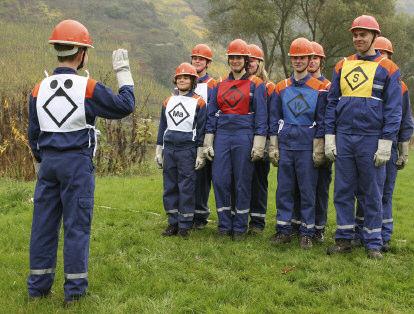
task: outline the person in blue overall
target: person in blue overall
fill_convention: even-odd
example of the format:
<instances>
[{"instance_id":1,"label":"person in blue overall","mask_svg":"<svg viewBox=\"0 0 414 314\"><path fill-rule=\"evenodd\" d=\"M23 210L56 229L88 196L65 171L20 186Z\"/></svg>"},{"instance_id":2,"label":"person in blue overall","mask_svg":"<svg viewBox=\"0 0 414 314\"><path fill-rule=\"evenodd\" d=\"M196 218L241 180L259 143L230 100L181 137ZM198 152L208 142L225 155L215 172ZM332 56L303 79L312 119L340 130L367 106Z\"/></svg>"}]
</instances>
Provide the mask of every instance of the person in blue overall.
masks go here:
<instances>
[{"instance_id":1,"label":"person in blue overall","mask_svg":"<svg viewBox=\"0 0 414 314\"><path fill-rule=\"evenodd\" d=\"M329 194L329 188L332 178L332 162L331 162L325 158L325 163L318 168L318 179L316 191L315 216L315 228L314 241L320 243L324 243L324 238L325 226L327 221L327 217ZM309 63L308 72L315 78L321 81L324 85L324 89L329 90L330 81L323 76L321 72L325 58L326 58L323 47L318 42L311 42L314 53ZM300 209L300 195L297 187L297 199L295 199L295 208L292 220L292 228L294 234L299 234L299 229L301 224ZM323 94L327 96L327 92Z\"/></svg>"},{"instance_id":2,"label":"person in blue overall","mask_svg":"<svg viewBox=\"0 0 414 314\"><path fill-rule=\"evenodd\" d=\"M315 230L315 202L318 173L317 168L324 162L323 145L323 138L324 134L323 123L326 96L323 83L309 74L307 70L311 57L314 53L310 41L305 38L297 38L291 43L289 54L294 72L292 76L276 84L275 92L276 96L276 106L270 107L269 127L270 143L269 150L269 158L274 165L278 166L276 200L277 209L276 224L276 233L271 239L272 243L277 245L290 242L292 231L291 221L294 208L297 184L300 192L300 214L302 223L299 230L301 248L308 249L312 247L312 240Z\"/></svg>"},{"instance_id":3,"label":"person in blue overall","mask_svg":"<svg viewBox=\"0 0 414 314\"><path fill-rule=\"evenodd\" d=\"M247 73L250 52L247 43L240 39L236 39L229 44L227 50L228 61L231 71L228 77L217 84L209 101L204 145L206 158L213 161L212 170L213 184L218 215L218 235L232 235L234 240L243 240L247 231L251 197L251 184L254 167L253 162L263 158L267 132L267 118L266 93L265 86L262 80ZM231 192L234 179L235 199L232 201ZM235 212L231 211L232 202L235 205Z\"/></svg>"},{"instance_id":4,"label":"person in blue overall","mask_svg":"<svg viewBox=\"0 0 414 314\"><path fill-rule=\"evenodd\" d=\"M47 77L33 89L29 102L29 119L28 134L30 146L37 164L37 181L34 194L34 207L30 246L30 274L27 281L29 295L32 299L49 295L55 276L56 258L60 226L63 217L64 235L64 284L65 304L69 305L85 295L88 285L88 262L92 212L94 204L94 166L92 160L97 144L97 131L94 126L96 118L120 119L133 112L135 105L134 92L127 51L120 48L113 52L113 65L119 85L119 95L115 95L109 88L91 78L80 76L76 72L88 62L87 48L93 48L92 40L86 28L79 22L72 20L65 20L58 24L52 32L49 43L54 45L59 64L51 76Z\"/></svg>"},{"instance_id":5,"label":"person in blue overall","mask_svg":"<svg viewBox=\"0 0 414 314\"><path fill-rule=\"evenodd\" d=\"M397 138L402 116L402 100L401 95L400 72L397 66L374 49L374 41L380 33L379 25L375 18L371 16L363 15L356 18L353 22L350 30L353 36L353 42L357 53L338 62L333 72L332 83L328 96L328 104L325 115L325 153L327 158L335 162L334 204L336 209L336 216L337 228L335 236L335 244L327 249L327 254L343 253L352 252L351 242L355 235L355 207L356 195L360 190L359 198L364 210L363 236L368 258L381 259L382 237L382 198L385 175L385 164L390 160L392 144Z\"/></svg>"},{"instance_id":6,"label":"person in blue overall","mask_svg":"<svg viewBox=\"0 0 414 314\"><path fill-rule=\"evenodd\" d=\"M393 230L392 199L397 175L397 171L403 169L408 160L409 141L412 136L414 127L408 90L405 83L401 80L402 90L402 119L397 141L393 141L390 161L386 165L386 175L382 199L383 210L382 231L382 238L383 242L382 251L386 252L390 250L390 243ZM356 230L355 239L352 246L363 246L363 236L362 238L364 218L363 208L358 196L358 203L356 217ZM391 41L381 36L376 38L374 44L374 48L380 52L382 56L391 59L394 52Z\"/></svg>"},{"instance_id":7,"label":"person in blue overall","mask_svg":"<svg viewBox=\"0 0 414 314\"><path fill-rule=\"evenodd\" d=\"M162 235L169 236L179 235L184 238L189 237L189 231L192 227L195 209L195 198L196 170L200 170L204 165L203 140L206 116L206 105L202 97L194 93L198 76L195 68L190 63L182 63L177 68L175 73L174 82L178 90L178 94L168 97L163 103L159 125L155 160L159 167L163 169L163 179L164 187L163 198L164 208L168 218L168 225Z\"/></svg>"},{"instance_id":8,"label":"person in blue overall","mask_svg":"<svg viewBox=\"0 0 414 314\"><path fill-rule=\"evenodd\" d=\"M265 221L267 209L268 189L268 176L270 169L270 162L266 155L262 160L254 161L254 168L252 186L250 217L249 228L248 233L251 235L261 234L265 227ZM250 43L249 47L250 55L248 71L250 75L255 75L261 79L262 79L266 86L267 106L268 114L269 112L269 107L273 104L274 106L275 99L274 92L275 84L271 82L265 69L264 56L263 50L256 45Z\"/></svg>"},{"instance_id":9,"label":"person in blue overall","mask_svg":"<svg viewBox=\"0 0 414 314\"><path fill-rule=\"evenodd\" d=\"M191 64L196 68L198 76L197 81L197 86L195 90L195 93L201 96L207 105L213 91L217 84L216 80L211 77L207 72L208 68L212 61L213 53L210 47L205 44L198 44L192 49L191 56ZM199 230L204 229L208 222L208 219L210 212L208 205L208 201L211 187L212 173L211 161L206 160L205 166L196 172L197 177L196 182L196 201L193 228Z\"/></svg>"}]
</instances>

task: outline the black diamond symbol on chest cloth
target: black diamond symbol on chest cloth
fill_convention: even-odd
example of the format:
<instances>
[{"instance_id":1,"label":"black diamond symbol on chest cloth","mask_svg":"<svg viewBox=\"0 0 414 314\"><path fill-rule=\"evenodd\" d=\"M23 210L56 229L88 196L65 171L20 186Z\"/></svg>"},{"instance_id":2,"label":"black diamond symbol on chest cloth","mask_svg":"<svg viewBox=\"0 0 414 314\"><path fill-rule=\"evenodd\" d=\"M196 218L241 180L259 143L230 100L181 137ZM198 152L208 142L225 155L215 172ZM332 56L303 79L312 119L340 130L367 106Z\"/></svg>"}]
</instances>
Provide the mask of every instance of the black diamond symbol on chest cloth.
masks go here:
<instances>
[{"instance_id":1,"label":"black diamond symbol on chest cloth","mask_svg":"<svg viewBox=\"0 0 414 314\"><path fill-rule=\"evenodd\" d=\"M233 108L237 106L238 104L244 97L243 93L235 86L234 85L224 93L223 96L222 95L224 101L229 107Z\"/></svg>"},{"instance_id":2,"label":"black diamond symbol on chest cloth","mask_svg":"<svg viewBox=\"0 0 414 314\"><path fill-rule=\"evenodd\" d=\"M73 101L60 86L56 93L50 97L43 106L43 108L48 115L54 122L59 128L64 124L77 109L78 107ZM64 97L67 102L58 102L66 106L58 106L61 108L55 108L57 104L52 101L58 97ZM54 104L54 111L58 110L60 114L59 117L56 117L57 113L53 114L51 110L49 110L48 106L50 107ZM67 112L65 115L65 110Z\"/></svg>"},{"instance_id":3,"label":"black diamond symbol on chest cloth","mask_svg":"<svg viewBox=\"0 0 414 314\"><path fill-rule=\"evenodd\" d=\"M182 103L180 102L169 111L168 114L176 126L177 126L190 116L188 112Z\"/></svg>"},{"instance_id":4,"label":"black diamond symbol on chest cloth","mask_svg":"<svg viewBox=\"0 0 414 314\"><path fill-rule=\"evenodd\" d=\"M348 73L345 77L345 79L347 83L351 89L353 91L368 81L368 77L360 66L357 66Z\"/></svg>"},{"instance_id":5,"label":"black diamond symbol on chest cloth","mask_svg":"<svg viewBox=\"0 0 414 314\"><path fill-rule=\"evenodd\" d=\"M297 118L300 115L306 111L310 108L310 106L302 94L299 94L288 102L287 105L292 114Z\"/></svg>"}]
</instances>

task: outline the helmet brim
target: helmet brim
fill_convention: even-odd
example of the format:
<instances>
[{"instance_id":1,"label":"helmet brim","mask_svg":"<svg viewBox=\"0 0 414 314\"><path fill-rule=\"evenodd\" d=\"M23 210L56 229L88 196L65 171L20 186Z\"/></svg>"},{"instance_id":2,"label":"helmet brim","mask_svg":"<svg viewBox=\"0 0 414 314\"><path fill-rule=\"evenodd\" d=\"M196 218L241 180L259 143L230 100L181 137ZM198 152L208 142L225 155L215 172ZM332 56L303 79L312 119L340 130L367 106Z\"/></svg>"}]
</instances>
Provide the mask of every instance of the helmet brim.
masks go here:
<instances>
[{"instance_id":1,"label":"helmet brim","mask_svg":"<svg viewBox=\"0 0 414 314\"><path fill-rule=\"evenodd\" d=\"M48 40L49 44L55 44L70 45L84 47L90 48L94 48L95 47L90 44L83 43L71 41L55 40Z\"/></svg>"}]
</instances>

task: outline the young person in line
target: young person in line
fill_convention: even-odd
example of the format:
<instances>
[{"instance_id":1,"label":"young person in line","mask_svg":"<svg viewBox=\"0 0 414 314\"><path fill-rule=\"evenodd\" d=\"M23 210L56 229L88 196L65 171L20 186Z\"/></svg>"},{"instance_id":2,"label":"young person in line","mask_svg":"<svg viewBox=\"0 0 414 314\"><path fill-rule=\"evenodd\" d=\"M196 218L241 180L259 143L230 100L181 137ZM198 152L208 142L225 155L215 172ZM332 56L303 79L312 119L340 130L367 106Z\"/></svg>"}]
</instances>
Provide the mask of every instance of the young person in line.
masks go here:
<instances>
[{"instance_id":1,"label":"young person in line","mask_svg":"<svg viewBox=\"0 0 414 314\"><path fill-rule=\"evenodd\" d=\"M196 69L198 75L195 93L201 96L207 105L214 89L218 83L207 73L208 68L212 62L213 53L210 47L205 44L198 44L192 49L191 56L191 63ZM196 181L196 201L193 228L196 229L204 229L207 223L210 212L208 205L208 201L211 187L212 173L211 161L206 160L205 166L202 168L196 171L197 178Z\"/></svg>"},{"instance_id":2,"label":"young person in line","mask_svg":"<svg viewBox=\"0 0 414 314\"><path fill-rule=\"evenodd\" d=\"M324 155L323 151L324 143L323 117L326 104L326 91L323 83L309 74L307 69L314 52L310 41L305 38L297 38L291 43L289 54L294 72L292 76L276 84L275 92L276 96L276 106L270 107L269 130L270 140L269 157L273 164L278 166L278 184L276 194L277 215L276 220L276 233L270 241L277 245L291 242L292 228L291 222L295 203L297 185L299 187L300 199L300 209L301 223L299 231L301 248L308 249L313 246L312 241L315 230L315 203L318 172L316 168L324 164Z\"/></svg>"},{"instance_id":3,"label":"young person in line","mask_svg":"<svg viewBox=\"0 0 414 314\"><path fill-rule=\"evenodd\" d=\"M243 240L247 231L251 197L251 185L254 168L253 162L263 158L267 132L267 117L266 94L265 86L262 80L255 76L247 73L250 54L247 43L240 39L236 39L229 44L227 50L228 62L230 69L230 73L228 77L217 84L209 101L205 138L204 142L206 159L213 160L212 176L219 221L218 222L218 235L232 235L234 240ZM235 189L235 197L233 201L231 196L232 184ZM231 208L232 203L235 205L235 212L232 213Z\"/></svg>"},{"instance_id":4,"label":"young person in line","mask_svg":"<svg viewBox=\"0 0 414 314\"><path fill-rule=\"evenodd\" d=\"M168 226L161 235L170 236L179 235L185 238L189 236L189 231L192 227L195 209L195 197L196 171L202 168L205 162L202 148L206 115L206 105L202 97L194 93L198 76L195 67L188 63L182 63L176 68L174 82L179 93L169 97L163 102L158 132L155 161L159 167L163 169L163 183L164 187L163 198L164 208L168 218Z\"/></svg>"},{"instance_id":5,"label":"young person in line","mask_svg":"<svg viewBox=\"0 0 414 314\"><path fill-rule=\"evenodd\" d=\"M369 258L381 259L382 237L382 198L385 175L385 165L390 160L392 144L397 138L402 116L402 106L400 72L397 66L389 59L383 57L374 47L374 42L380 33L380 26L373 16L363 15L356 18L352 23L350 30L357 53L342 60L337 63L333 72L332 83L328 96L328 104L325 115L325 153L327 158L335 162L334 202L336 210L337 228L335 238L335 245L328 248L327 254L346 253L352 250L351 242L355 236L355 205L357 193L364 210L363 236Z\"/></svg>"}]
</instances>

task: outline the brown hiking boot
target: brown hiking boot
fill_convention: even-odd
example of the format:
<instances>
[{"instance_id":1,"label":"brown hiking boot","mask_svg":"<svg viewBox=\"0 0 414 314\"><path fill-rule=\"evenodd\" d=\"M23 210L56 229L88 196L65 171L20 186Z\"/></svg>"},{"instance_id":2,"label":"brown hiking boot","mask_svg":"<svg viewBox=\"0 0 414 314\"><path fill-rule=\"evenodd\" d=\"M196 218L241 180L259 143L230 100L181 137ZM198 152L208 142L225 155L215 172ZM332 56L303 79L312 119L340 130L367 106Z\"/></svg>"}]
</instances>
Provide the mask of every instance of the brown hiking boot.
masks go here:
<instances>
[{"instance_id":1,"label":"brown hiking boot","mask_svg":"<svg viewBox=\"0 0 414 314\"><path fill-rule=\"evenodd\" d=\"M301 236L300 239L300 246L301 248L306 250L311 248L313 247L312 238L307 236Z\"/></svg>"},{"instance_id":2,"label":"brown hiking boot","mask_svg":"<svg viewBox=\"0 0 414 314\"><path fill-rule=\"evenodd\" d=\"M343 239L338 239L333 246L327 248L327 254L330 255L336 254L339 253L349 253L352 251L351 240Z\"/></svg>"},{"instance_id":3,"label":"brown hiking boot","mask_svg":"<svg viewBox=\"0 0 414 314\"><path fill-rule=\"evenodd\" d=\"M379 250L372 249L368 249L370 250L367 250L367 254L368 258L373 259L379 259L377 260L383 259L383 256Z\"/></svg>"},{"instance_id":4,"label":"brown hiking boot","mask_svg":"<svg viewBox=\"0 0 414 314\"><path fill-rule=\"evenodd\" d=\"M273 235L270 240L272 244L276 244L274 245L289 243L291 242L291 236L286 234L278 233L277 233Z\"/></svg>"}]
</instances>

